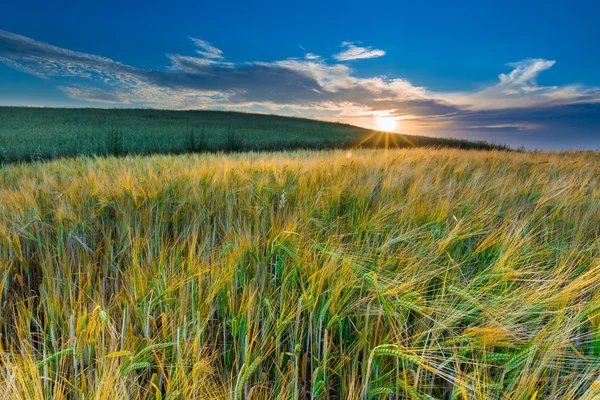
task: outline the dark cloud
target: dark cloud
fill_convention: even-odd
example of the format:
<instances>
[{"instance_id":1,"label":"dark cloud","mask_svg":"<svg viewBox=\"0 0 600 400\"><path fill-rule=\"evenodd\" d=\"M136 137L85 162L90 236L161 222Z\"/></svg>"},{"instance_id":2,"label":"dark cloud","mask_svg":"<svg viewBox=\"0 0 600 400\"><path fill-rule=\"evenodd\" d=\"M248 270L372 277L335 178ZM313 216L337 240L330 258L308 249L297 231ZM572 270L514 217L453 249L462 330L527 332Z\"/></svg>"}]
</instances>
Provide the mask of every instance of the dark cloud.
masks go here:
<instances>
[{"instance_id":1,"label":"dark cloud","mask_svg":"<svg viewBox=\"0 0 600 400\"><path fill-rule=\"evenodd\" d=\"M531 149L557 150L562 149L600 149L600 104L596 103L579 104L555 105L522 109L483 110L475 111L462 111L447 117L451 123L444 133L457 137L472 140L493 140L515 147L524 146Z\"/></svg>"},{"instance_id":2,"label":"dark cloud","mask_svg":"<svg viewBox=\"0 0 600 400\"><path fill-rule=\"evenodd\" d=\"M493 110L461 111L449 117L460 127L468 127L471 125L481 126L490 125L512 124L533 125L573 128L574 125L579 128L597 128L600 124L600 103L581 103L577 104L555 105L527 108L520 108Z\"/></svg>"},{"instance_id":3,"label":"dark cloud","mask_svg":"<svg viewBox=\"0 0 600 400\"><path fill-rule=\"evenodd\" d=\"M72 51L33 40L23 36L0 30L0 56L26 66L37 67L41 69L39 72L52 74L56 72L64 71L65 68L73 67L86 66L101 70L105 70L118 73L136 73L139 69L118 63L108 58L89 54Z\"/></svg>"},{"instance_id":4,"label":"dark cloud","mask_svg":"<svg viewBox=\"0 0 600 400\"><path fill-rule=\"evenodd\" d=\"M223 92L231 96L230 100L235 102L254 101L262 102L267 101L278 103L303 103L321 100L318 91L321 87L314 79L294 71L275 65L245 65L238 68L223 67L218 65L199 66L181 61L186 68L185 72L175 71L171 72L155 71L145 71L137 74L140 78L157 86L177 90L194 90Z\"/></svg>"}]
</instances>

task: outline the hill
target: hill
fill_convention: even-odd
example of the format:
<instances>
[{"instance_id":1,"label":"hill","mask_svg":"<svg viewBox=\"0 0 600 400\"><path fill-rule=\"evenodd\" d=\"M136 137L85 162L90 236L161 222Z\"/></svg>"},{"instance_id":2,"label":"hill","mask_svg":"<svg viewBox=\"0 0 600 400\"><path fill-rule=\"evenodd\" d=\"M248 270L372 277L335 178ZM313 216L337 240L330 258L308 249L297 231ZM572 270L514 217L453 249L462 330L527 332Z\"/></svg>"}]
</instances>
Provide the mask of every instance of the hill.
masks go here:
<instances>
[{"instance_id":1,"label":"hill","mask_svg":"<svg viewBox=\"0 0 600 400\"><path fill-rule=\"evenodd\" d=\"M487 149L502 147L486 143L408 135L387 134L344 124L278 116L218 111L177 111L138 109L73 109L0 107L0 161L8 162L12 161L46 159L79 155L98 155L147 154L162 153L175 154L188 152L309 149L364 147L381 147L387 145L391 147L417 147L430 146Z\"/></svg>"}]
</instances>

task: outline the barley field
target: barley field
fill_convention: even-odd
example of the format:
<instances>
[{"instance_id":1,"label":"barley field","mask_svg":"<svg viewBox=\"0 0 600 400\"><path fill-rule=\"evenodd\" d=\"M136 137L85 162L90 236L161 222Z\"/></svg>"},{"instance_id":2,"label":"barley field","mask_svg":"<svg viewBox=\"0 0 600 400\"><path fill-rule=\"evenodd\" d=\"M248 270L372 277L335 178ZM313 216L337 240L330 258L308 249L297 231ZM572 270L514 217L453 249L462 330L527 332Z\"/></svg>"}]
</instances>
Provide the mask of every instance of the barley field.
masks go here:
<instances>
[{"instance_id":1,"label":"barley field","mask_svg":"<svg viewBox=\"0 0 600 400\"><path fill-rule=\"evenodd\" d=\"M596 153L533 153L421 149L321 151L72 159L0 167L0 396L4 399L593 399L600 398L600 155Z\"/></svg>"}]
</instances>

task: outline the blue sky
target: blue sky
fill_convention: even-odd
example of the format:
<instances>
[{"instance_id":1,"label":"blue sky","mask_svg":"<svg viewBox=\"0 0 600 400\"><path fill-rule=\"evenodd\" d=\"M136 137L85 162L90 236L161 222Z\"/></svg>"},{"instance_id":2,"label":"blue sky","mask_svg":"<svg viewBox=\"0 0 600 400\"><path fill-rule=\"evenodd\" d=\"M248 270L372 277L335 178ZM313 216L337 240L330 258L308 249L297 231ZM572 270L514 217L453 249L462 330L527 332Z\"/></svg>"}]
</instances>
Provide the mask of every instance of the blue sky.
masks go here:
<instances>
[{"instance_id":1,"label":"blue sky","mask_svg":"<svg viewBox=\"0 0 600 400\"><path fill-rule=\"evenodd\" d=\"M557 2L548 1L364 2L222 2L173 1L168 4L149 1L47 2L4 0L0 17L0 105L31 105L81 107L150 107L180 109L226 109L317 118L406 133L483 139L543 149L600 148L600 29L600 5L597 1Z\"/></svg>"}]
</instances>

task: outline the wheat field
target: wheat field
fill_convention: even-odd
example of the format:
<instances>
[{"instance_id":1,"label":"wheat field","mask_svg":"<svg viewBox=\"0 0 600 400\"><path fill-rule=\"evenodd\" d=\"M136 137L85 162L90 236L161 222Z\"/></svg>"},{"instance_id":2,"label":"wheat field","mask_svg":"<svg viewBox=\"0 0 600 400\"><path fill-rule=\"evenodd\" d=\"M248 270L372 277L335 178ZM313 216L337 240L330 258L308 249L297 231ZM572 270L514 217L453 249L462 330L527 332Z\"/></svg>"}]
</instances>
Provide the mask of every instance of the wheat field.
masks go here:
<instances>
[{"instance_id":1,"label":"wheat field","mask_svg":"<svg viewBox=\"0 0 600 400\"><path fill-rule=\"evenodd\" d=\"M81 158L0 168L0 392L3 399L485 399L600 399L600 154L590 153L524 153L497 151L406 149L400 150L313 151L108 158Z\"/></svg>"},{"instance_id":2,"label":"wheat field","mask_svg":"<svg viewBox=\"0 0 600 400\"><path fill-rule=\"evenodd\" d=\"M298 118L224 111L209 111L195 110L183 111L140 109L72 109L50 108L0 107L0 164L20 162L39 161L78 156L108 156L199 153L206 152L276 151L333 149L361 147L367 148L396 147L440 147L488 150L507 150L505 145L448 138L386 133L344 124Z\"/></svg>"}]
</instances>

